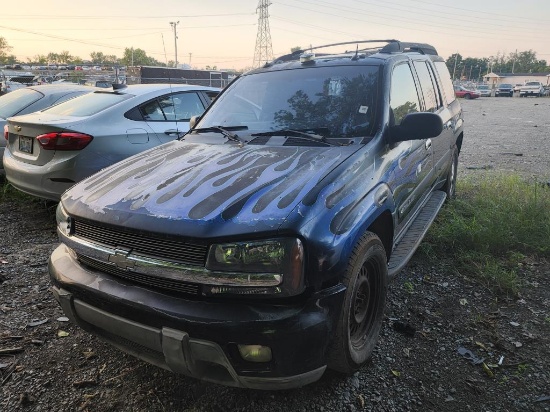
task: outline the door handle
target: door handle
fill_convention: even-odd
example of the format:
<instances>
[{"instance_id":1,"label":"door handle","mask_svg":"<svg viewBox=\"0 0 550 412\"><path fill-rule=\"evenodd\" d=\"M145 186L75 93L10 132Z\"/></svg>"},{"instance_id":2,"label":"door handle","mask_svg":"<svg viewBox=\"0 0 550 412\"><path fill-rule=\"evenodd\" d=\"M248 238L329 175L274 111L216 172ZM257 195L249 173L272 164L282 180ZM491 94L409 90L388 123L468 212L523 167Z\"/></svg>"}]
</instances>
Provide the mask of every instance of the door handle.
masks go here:
<instances>
[{"instance_id":1,"label":"door handle","mask_svg":"<svg viewBox=\"0 0 550 412\"><path fill-rule=\"evenodd\" d=\"M180 136L184 133L182 132L177 129L169 129L165 131L164 130L164 134L168 135L169 136L175 135Z\"/></svg>"},{"instance_id":2,"label":"door handle","mask_svg":"<svg viewBox=\"0 0 550 412\"><path fill-rule=\"evenodd\" d=\"M431 148L432 144L432 143L431 139L427 139L425 143L425 149L428 150Z\"/></svg>"}]
</instances>

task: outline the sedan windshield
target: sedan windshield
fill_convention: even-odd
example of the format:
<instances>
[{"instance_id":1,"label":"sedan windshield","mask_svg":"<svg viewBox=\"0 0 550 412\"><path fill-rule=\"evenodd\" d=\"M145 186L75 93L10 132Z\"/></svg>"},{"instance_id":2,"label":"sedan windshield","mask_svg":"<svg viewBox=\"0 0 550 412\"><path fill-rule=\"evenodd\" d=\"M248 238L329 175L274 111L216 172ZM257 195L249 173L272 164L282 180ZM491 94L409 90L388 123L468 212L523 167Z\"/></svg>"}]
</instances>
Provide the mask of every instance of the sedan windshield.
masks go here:
<instances>
[{"instance_id":1,"label":"sedan windshield","mask_svg":"<svg viewBox=\"0 0 550 412\"><path fill-rule=\"evenodd\" d=\"M372 136L375 130L374 124L378 85L378 66L343 66L341 67L315 67L245 75L232 84L217 100L210 110L205 114L198 127L202 128L246 126L249 134L261 133L284 130L314 131L328 138Z\"/></svg>"}]
</instances>

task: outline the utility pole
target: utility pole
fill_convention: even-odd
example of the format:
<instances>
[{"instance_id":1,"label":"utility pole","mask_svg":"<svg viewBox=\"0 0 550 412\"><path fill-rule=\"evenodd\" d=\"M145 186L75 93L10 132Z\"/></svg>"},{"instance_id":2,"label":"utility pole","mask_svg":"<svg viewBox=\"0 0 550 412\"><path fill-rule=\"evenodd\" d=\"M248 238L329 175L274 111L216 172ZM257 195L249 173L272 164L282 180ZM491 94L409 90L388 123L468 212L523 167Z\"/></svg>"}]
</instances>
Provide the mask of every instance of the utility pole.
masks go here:
<instances>
[{"instance_id":1,"label":"utility pole","mask_svg":"<svg viewBox=\"0 0 550 412\"><path fill-rule=\"evenodd\" d=\"M177 38L178 40L176 28L177 26L180 22L178 21L176 22L170 22L171 27L172 26L174 34L175 52L175 67L177 68L178 63L177 50Z\"/></svg>"},{"instance_id":2,"label":"utility pole","mask_svg":"<svg viewBox=\"0 0 550 412\"><path fill-rule=\"evenodd\" d=\"M191 61L192 53L189 53L189 65L191 68Z\"/></svg>"},{"instance_id":3,"label":"utility pole","mask_svg":"<svg viewBox=\"0 0 550 412\"><path fill-rule=\"evenodd\" d=\"M271 3L267 0L259 0L257 11L259 10L258 30L255 48L253 67L259 67L269 61L273 60L273 55L269 24L269 17L268 8Z\"/></svg>"}]
</instances>

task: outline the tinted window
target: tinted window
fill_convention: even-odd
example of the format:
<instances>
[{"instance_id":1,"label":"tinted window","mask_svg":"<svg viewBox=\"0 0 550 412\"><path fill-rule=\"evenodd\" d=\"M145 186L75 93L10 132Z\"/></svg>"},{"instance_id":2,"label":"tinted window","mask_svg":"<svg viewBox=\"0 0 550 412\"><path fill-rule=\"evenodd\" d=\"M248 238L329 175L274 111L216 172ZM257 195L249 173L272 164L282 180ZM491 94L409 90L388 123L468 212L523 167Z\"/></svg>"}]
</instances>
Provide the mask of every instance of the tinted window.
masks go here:
<instances>
[{"instance_id":1,"label":"tinted window","mask_svg":"<svg viewBox=\"0 0 550 412\"><path fill-rule=\"evenodd\" d=\"M394 124L399 124L405 115L412 112L418 112L420 108L419 100L417 91L413 76L409 64L400 64L393 69L391 84L390 101L391 115L394 118L389 120Z\"/></svg>"},{"instance_id":2,"label":"tinted window","mask_svg":"<svg viewBox=\"0 0 550 412\"><path fill-rule=\"evenodd\" d=\"M215 103L201 121L200 127L219 126L247 126L250 132L264 132L285 129L294 129L317 132L327 137L359 137L372 135L375 129L374 124L375 105L378 87L378 66L370 66L354 67L342 66L340 67L321 67L260 73L243 76L231 84L226 91L217 98Z\"/></svg>"},{"instance_id":3,"label":"tinted window","mask_svg":"<svg viewBox=\"0 0 550 412\"><path fill-rule=\"evenodd\" d=\"M434 62L435 67L438 73L440 81L441 81L443 88L447 104L449 104L456 99L449 71L445 63L446 62Z\"/></svg>"},{"instance_id":4,"label":"tinted window","mask_svg":"<svg viewBox=\"0 0 550 412\"><path fill-rule=\"evenodd\" d=\"M186 92L182 93L177 93L159 98L147 103L139 108L145 120L156 121L173 121L188 120L193 116L202 114L204 111L204 106L198 94L193 92Z\"/></svg>"},{"instance_id":5,"label":"tinted window","mask_svg":"<svg viewBox=\"0 0 550 412\"><path fill-rule=\"evenodd\" d=\"M90 116L132 97L134 95L97 92L84 95L52 107L44 111L48 113L69 116Z\"/></svg>"},{"instance_id":6,"label":"tinted window","mask_svg":"<svg viewBox=\"0 0 550 412\"><path fill-rule=\"evenodd\" d=\"M5 118L12 116L16 114L24 108L42 98L44 95L41 93L31 89L19 89L14 91L0 97L0 117Z\"/></svg>"},{"instance_id":7,"label":"tinted window","mask_svg":"<svg viewBox=\"0 0 550 412\"><path fill-rule=\"evenodd\" d=\"M437 97L437 93L433 83L431 75L425 62L421 61L415 61L414 64L420 83L425 105L424 110L432 112L436 110L439 106Z\"/></svg>"}]
</instances>

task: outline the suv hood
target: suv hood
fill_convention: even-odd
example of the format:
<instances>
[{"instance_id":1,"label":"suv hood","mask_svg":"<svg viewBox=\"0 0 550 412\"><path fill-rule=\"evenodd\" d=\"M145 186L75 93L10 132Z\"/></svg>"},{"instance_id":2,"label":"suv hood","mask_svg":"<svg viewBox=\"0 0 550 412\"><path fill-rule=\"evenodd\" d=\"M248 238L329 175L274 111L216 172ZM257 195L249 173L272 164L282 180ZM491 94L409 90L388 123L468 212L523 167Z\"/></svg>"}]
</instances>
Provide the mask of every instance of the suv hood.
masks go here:
<instances>
[{"instance_id":1,"label":"suv hood","mask_svg":"<svg viewBox=\"0 0 550 412\"><path fill-rule=\"evenodd\" d=\"M71 215L108 224L166 234L193 236L203 238L276 231L305 195L317 186L328 173L361 146L357 145L345 147L309 147L247 146L240 148L234 144L196 144L174 141L124 160L80 182L63 195L61 202Z\"/></svg>"}]
</instances>

